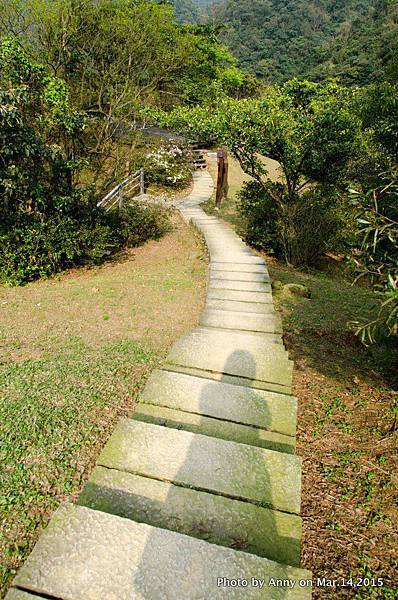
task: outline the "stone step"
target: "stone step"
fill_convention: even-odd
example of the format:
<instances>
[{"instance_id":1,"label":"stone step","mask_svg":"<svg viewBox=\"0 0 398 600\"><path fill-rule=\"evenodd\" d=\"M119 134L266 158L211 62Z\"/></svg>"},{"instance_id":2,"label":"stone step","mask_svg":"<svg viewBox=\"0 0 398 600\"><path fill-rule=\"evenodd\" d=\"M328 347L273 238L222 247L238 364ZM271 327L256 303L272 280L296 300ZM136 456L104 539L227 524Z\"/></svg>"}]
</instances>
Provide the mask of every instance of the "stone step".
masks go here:
<instances>
[{"instance_id":1,"label":"stone step","mask_svg":"<svg viewBox=\"0 0 398 600\"><path fill-rule=\"evenodd\" d=\"M218 252L229 252L246 257L253 258L254 254L242 244L238 242L232 242L225 237L221 239L214 240L205 235L205 239L207 247L211 255L213 251Z\"/></svg>"},{"instance_id":2,"label":"stone step","mask_svg":"<svg viewBox=\"0 0 398 600\"><path fill-rule=\"evenodd\" d=\"M210 278L209 283L209 291L218 289L227 290L250 291L255 292L271 294L272 292L270 283L258 282L243 281L235 280L222 280Z\"/></svg>"},{"instance_id":3,"label":"stone step","mask_svg":"<svg viewBox=\"0 0 398 600\"><path fill-rule=\"evenodd\" d=\"M220 245L224 243L228 243L232 246L238 247L245 251L249 254L255 256L254 252L242 241L228 231L220 229L217 225L210 222L205 223L194 220L195 225L200 228L207 241L216 244Z\"/></svg>"},{"instance_id":4,"label":"stone step","mask_svg":"<svg viewBox=\"0 0 398 600\"><path fill-rule=\"evenodd\" d=\"M243 255L228 253L221 250L220 251L214 252L211 257L212 261L220 263L228 263L242 265L265 265L264 260L260 258L255 255L250 256L248 255Z\"/></svg>"},{"instance_id":5,"label":"stone step","mask_svg":"<svg viewBox=\"0 0 398 600\"><path fill-rule=\"evenodd\" d=\"M231 262L218 262L211 259L210 263L210 267L212 271L228 271L242 273L258 273L262 274L264 273L268 273L268 271L264 261L260 263L252 265L248 264L235 264Z\"/></svg>"},{"instance_id":6,"label":"stone step","mask_svg":"<svg viewBox=\"0 0 398 600\"><path fill-rule=\"evenodd\" d=\"M290 379L290 383L283 384L275 383L269 381L255 380L235 375L231 375L220 372L204 371L203 369L175 364L169 364L165 363L162 369L172 372L179 373L201 378L205 378L220 382L228 383L232 385L246 387L253 389L278 393L284 395L292 395L291 382L291 376Z\"/></svg>"},{"instance_id":7,"label":"stone step","mask_svg":"<svg viewBox=\"0 0 398 600\"><path fill-rule=\"evenodd\" d=\"M140 397L141 401L151 404L203 415L281 433L291 437L296 435L297 400L292 396L239 386L212 380L164 370L155 370L151 375Z\"/></svg>"},{"instance_id":8,"label":"stone step","mask_svg":"<svg viewBox=\"0 0 398 600\"><path fill-rule=\"evenodd\" d=\"M205 436L200 434L177 430L124 418L117 426L113 434L100 455L98 465L164 481L178 485L246 501L285 512L298 514L300 509L301 473L301 460L296 456Z\"/></svg>"},{"instance_id":9,"label":"stone step","mask_svg":"<svg viewBox=\"0 0 398 600\"><path fill-rule=\"evenodd\" d=\"M252 273L232 271L226 271L214 270L211 268L209 274L211 280L230 281L242 281L264 283L270 283L271 279L270 279L269 275L261 273Z\"/></svg>"},{"instance_id":10,"label":"stone step","mask_svg":"<svg viewBox=\"0 0 398 600\"><path fill-rule=\"evenodd\" d=\"M268 314L273 315L277 314L274 309L273 303L263 303L239 301L218 299L214 299L208 298L206 302L206 308L214 309L233 312L248 312L258 314Z\"/></svg>"},{"instance_id":11,"label":"stone step","mask_svg":"<svg viewBox=\"0 0 398 600\"><path fill-rule=\"evenodd\" d=\"M188 334L175 343L166 359L166 365L187 367L221 374L222 379L226 374L256 381L262 381L269 384L277 384L290 387L292 380L292 364L289 360L282 344L269 342L262 338L272 334L255 335L224 331L213 333L210 329L204 334Z\"/></svg>"},{"instance_id":12,"label":"stone step","mask_svg":"<svg viewBox=\"0 0 398 600\"><path fill-rule=\"evenodd\" d=\"M211 255L214 249L215 252L229 252L246 257L253 258L254 256L252 252L246 247L244 245L237 242L230 242L227 238L214 240L208 238L208 236L205 236L206 240L206 244Z\"/></svg>"},{"instance_id":13,"label":"stone step","mask_svg":"<svg viewBox=\"0 0 398 600\"><path fill-rule=\"evenodd\" d=\"M7 595L6 594L5 600L46 600L43 596L36 594L32 594L28 592L16 589L17 588L11 588ZM48 600L48 595L47 598Z\"/></svg>"},{"instance_id":14,"label":"stone step","mask_svg":"<svg viewBox=\"0 0 398 600\"><path fill-rule=\"evenodd\" d=\"M285 564L297 567L300 563L301 521L300 517L252 505L252 504L178 486L162 481L146 478L114 470L96 467L78 500L79 505L191 536L211 543L244 551Z\"/></svg>"},{"instance_id":15,"label":"stone step","mask_svg":"<svg viewBox=\"0 0 398 600\"><path fill-rule=\"evenodd\" d=\"M265 315L243 312L235 312L206 308L200 318L200 324L209 327L215 327L238 330L243 330L270 333L282 333L282 323L280 318L276 315Z\"/></svg>"},{"instance_id":16,"label":"stone step","mask_svg":"<svg viewBox=\"0 0 398 600\"><path fill-rule=\"evenodd\" d=\"M287 355L287 352L283 346L281 348L281 337L279 334L256 331L232 330L226 330L222 328L201 326L198 326L185 336L190 336L204 338L208 338L217 342L220 337L222 344L225 340L229 343L235 343L240 349L242 345L245 346L249 343L255 343L257 348L258 343L267 348L272 344L278 344L278 352Z\"/></svg>"},{"instance_id":17,"label":"stone step","mask_svg":"<svg viewBox=\"0 0 398 600\"><path fill-rule=\"evenodd\" d=\"M150 404L139 403L132 417L135 420L176 429L198 433L216 438L240 443L290 454L295 454L295 437L289 436L242 424L234 423L228 420L223 420L202 415Z\"/></svg>"},{"instance_id":18,"label":"stone step","mask_svg":"<svg viewBox=\"0 0 398 600\"><path fill-rule=\"evenodd\" d=\"M207 293L207 297L212 300L212 299L219 300L228 300L245 302L256 303L262 303L271 304L273 301L272 294L271 292L267 293L263 292L246 291L218 289L210 289Z\"/></svg>"},{"instance_id":19,"label":"stone step","mask_svg":"<svg viewBox=\"0 0 398 600\"><path fill-rule=\"evenodd\" d=\"M247 553L216 545L181 534L79 506L64 504L56 512L28 559L14 580L14 585L22 589L56 599L71 600L114 600L141 599L166 600L225 599L259 599L276 600L281 598L281 589L272 586L271 579L303 580L312 578L310 572L281 564ZM311 598L311 588L301 588L298 584L293 587L283 588L283 599L302 600ZM233 580L250 578L250 587L221 587L218 577ZM264 588L253 587L251 577L264 581Z\"/></svg>"}]
</instances>

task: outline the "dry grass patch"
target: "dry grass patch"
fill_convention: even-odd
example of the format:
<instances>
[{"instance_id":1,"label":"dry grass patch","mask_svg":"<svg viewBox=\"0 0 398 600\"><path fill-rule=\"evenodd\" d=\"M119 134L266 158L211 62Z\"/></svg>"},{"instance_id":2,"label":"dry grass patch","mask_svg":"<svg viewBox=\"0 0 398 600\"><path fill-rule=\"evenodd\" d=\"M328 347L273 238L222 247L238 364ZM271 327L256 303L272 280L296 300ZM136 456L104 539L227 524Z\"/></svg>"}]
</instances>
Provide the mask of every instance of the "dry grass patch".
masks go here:
<instances>
[{"instance_id":1,"label":"dry grass patch","mask_svg":"<svg viewBox=\"0 0 398 600\"><path fill-rule=\"evenodd\" d=\"M286 283L305 284L311 290L311 299L300 298L281 292L275 294L276 304L282 312L286 344L291 358L295 361L294 392L299 402L297 452L303 459L302 517L304 521L302 566L312 570L315 577L334 579L384 579L384 586L380 589L367 586L356 589L350 586L338 589L314 588L314 598L395 598L397 585L398 535L397 525L398 417L398 347L392 344L365 349L349 330L347 323L359 317L371 317L376 301L373 293L315 272L306 274L287 267L268 257L272 277Z\"/></svg>"}]
</instances>

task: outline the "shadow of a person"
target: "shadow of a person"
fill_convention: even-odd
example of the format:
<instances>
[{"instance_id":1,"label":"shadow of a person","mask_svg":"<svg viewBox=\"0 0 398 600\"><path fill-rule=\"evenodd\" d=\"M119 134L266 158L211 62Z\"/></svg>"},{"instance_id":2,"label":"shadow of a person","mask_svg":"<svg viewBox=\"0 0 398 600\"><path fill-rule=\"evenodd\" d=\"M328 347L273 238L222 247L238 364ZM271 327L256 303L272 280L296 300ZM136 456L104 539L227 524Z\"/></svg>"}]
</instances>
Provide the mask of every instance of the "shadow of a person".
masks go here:
<instances>
[{"instance_id":1,"label":"shadow of a person","mask_svg":"<svg viewBox=\"0 0 398 600\"><path fill-rule=\"evenodd\" d=\"M236 452L229 455L230 445L225 443L221 445L223 457L216 451L209 456L209 445L202 436L191 436L184 453L174 458L178 465L168 487L168 492L163 501L147 506L146 514L151 516L146 522L155 526L169 529L216 544L268 558L279 563L279 567L273 568L273 576L280 580L289 580L284 564L299 565L299 539L289 536L288 518L283 528L285 515L279 513L280 518L276 519L274 492L272 488L273 475L267 471L266 460L250 446L239 446L245 464L236 464ZM164 535L155 529L149 532L139 566L134 577L134 588L145 598L155 598L149 591L153 580L160 572L167 573L167 581L162 582L162 599L185 600L204 598L285 598L289 597L287 588L268 586L266 582L262 589L251 586L243 588L218 585L218 577L226 581L242 579L250 582L252 577L265 580L267 574L260 564L257 572L247 573L244 569L244 560L234 560L231 553L229 560L223 562L222 572L214 572L209 582L209 571L218 563L214 558L215 546L194 545L189 555L177 553L181 538L176 536L166 546ZM209 413L209 403L216 401L217 382L210 381L203 387L199 401L199 413L205 415ZM250 377L255 380L256 366L249 352L237 350L230 356L230 364L235 365L238 358L251 364ZM261 487L259 495L253 495L253 488ZM231 368L227 361L224 371L230 374ZM140 505L145 504L143 497L135 501ZM243 397L242 411L246 410ZM259 497L263 499L260 507Z\"/></svg>"}]
</instances>

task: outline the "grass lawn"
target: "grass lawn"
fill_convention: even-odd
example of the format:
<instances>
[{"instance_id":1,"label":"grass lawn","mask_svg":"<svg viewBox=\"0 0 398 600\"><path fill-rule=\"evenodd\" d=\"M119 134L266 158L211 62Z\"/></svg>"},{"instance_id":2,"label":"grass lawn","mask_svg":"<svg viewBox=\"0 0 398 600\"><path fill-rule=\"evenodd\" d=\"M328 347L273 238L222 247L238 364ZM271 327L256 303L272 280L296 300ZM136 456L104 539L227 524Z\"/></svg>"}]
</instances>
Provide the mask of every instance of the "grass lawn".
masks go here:
<instances>
[{"instance_id":1,"label":"grass lawn","mask_svg":"<svg viewBox=\"0 0 398 600\"><path fill-rule=\"evenodd\" d=\"M341 577L384 578L383 589L314 588L313 598L397 598L398 579L396 566L398 561L397 499L398 447L398 348L392 344L368 349L362 346L352 332L349 322L372 317L376 300L372 292L349 284L338 270L303 272L289 267L273 258L266 256L272 278L285 283L305 284L311 291L311 299L293 296L282 289L274 294L275 305L282 313L285 343L291 358L295 361L294 392L299 402L297 452L303 459L303 489L302 493L303 543L302 565L313 571L314 576L335 579ZM246 178L238 164L230 159L230 190L228 199L218 214L239 232L242 222L236 210L236 192ZM216 163L208 158L212 175L216 174ZM207 210L214 213L214 203L209 203Z\"/></svg>"},{"instance_id":2,"label":"grass lawn","mask_svg":"<svg viewBox=\"0 0 398 600\"><path fill-rule=\"evenodd\" d=\"M137 394L143 386L150 372L166 354L172 342L195 325L204 300L205 268L203 248L197 235L176 217L173 231L158 242L152 242L119 256L101 267L71 271L58 277L17 288L0 288L0 459L2 467L0 478L1 533L0 538L1 592L3 596L16 570L26 557L57 505L65 499L73 500L81 489L101 449L120 417L131 414Z\"/></svg>"}]
</instances>

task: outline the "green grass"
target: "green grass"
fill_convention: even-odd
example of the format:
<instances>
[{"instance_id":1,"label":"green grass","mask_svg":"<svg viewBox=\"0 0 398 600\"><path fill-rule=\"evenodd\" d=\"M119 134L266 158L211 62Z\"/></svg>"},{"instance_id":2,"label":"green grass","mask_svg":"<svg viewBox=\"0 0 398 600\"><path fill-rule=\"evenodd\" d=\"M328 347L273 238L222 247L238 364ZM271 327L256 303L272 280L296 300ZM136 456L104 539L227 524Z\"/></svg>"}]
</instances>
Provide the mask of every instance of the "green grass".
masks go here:
<instances>
[{"instance_id":1,"label":"green grass","mask_svg":"<svg viewBox=\"0 0 398 600\"><path fill-rule=\"evenodd\" d=\"M195 233L177 220L174 231L158 242L150 242L99 268L78 270L19 288L0 288L0 459L2 467L0 477L0 598L4 595L17 569L29 553L43 528L60 502L74 500L84 485L101 449L120 418L132 414L137 396L152 369L163 359L172 342L195 325L202 305L205 285L205 268L201 243Z\"/></svg>"},{"instance_id":2,"label":"green grass","mask_svg":"<svg viewBox=\"0 0 398 600\"><path fill-rule=\"evenodd\" d=\"M78 489L87 473L87 454L98 450L107 431L107 414L120 414L121 397L125 400L124 409L130 409L143 380L158 358L156 354L141 344L130 341L112 344L93 350L76 338L65 339L63 351L57 356L45 355L39 360L0 365L0 407L1 439L0 460L2 465L0 502L6 547L7 564L2 567L2 584L12 572L12 564L18 565L30 547L32 536L41 525L44 515L48 515L61 500Z\"/></svg>"}]
</instances>

